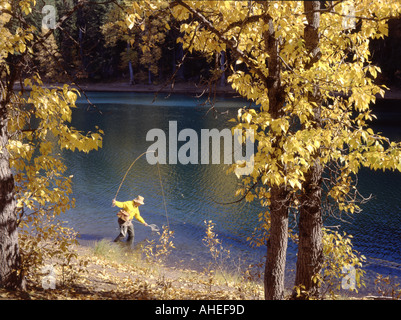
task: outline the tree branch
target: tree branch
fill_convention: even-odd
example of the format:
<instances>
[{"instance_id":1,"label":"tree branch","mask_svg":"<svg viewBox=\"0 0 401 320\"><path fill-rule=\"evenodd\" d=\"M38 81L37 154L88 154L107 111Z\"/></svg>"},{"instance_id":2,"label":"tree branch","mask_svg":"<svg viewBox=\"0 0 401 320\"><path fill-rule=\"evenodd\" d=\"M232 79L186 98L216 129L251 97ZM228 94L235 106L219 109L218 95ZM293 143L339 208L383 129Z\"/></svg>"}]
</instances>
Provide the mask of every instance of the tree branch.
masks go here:
<instances>
[{"instance_id":1,"label":"tree branch","mask_svg":"<svg viewBox=\"0 0 401 320\"><path fill-rule=\"evenodd\" d=\"M214 27L213 23L207 19L204 15L186 3L181 0L177 0L172 3L172 6L179 5L187 9L194 17L197 21L201 23L211 32L217 36L219 40L225 44L229 48L232 50L233 54L241 58L248 66L252 70L258 75L260 79L267 83L268 81L267 77L249 57L243 51L238 48L236 41L228 39L222 32Z\"/></svg>"}]
</instances>

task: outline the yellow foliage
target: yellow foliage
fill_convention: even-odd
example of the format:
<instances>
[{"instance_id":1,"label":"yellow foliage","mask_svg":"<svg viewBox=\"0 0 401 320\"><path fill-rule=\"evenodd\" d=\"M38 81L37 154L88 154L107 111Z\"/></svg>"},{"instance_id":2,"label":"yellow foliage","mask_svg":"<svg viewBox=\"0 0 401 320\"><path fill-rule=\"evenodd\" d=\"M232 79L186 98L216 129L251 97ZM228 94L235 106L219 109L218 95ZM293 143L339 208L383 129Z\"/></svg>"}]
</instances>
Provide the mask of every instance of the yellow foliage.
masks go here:
<instances>
[{"instance_id":1,"label":"yellow foliage","mask_svg":"<svg viewBox=\"0 0 401 320\"><path fill-rule=\"evenodd\" d=\"M69 248L75 241L75 233L60 222L57 216L74 205L75 200L70 198L72 181L72 176L65 176L66 169L60 151L64 149L86 152L100 148L102 143L101 131L82 133L70 125L72 113L79 92L66 85L54 89L45 88L39 76L35 74L18 77L22 72L15 72L17 68L22 68L22 63L18 64L12 61L21 58L36 59L33 48L41 41L52 52L52 38L42 38L44 34L26 21L30 21L35 0L18 1L15 6L10 6L9 1L0 0L0 32L2 36L0 40L0 58L2 90L2 109L6 111L8 140L7 147L10 157L10 166L12 170L15 184L16 213L19 227L19 245L22 255L22 272L26 275L33 275L46 259L57 257L64 263L68 263L75 257ZM14 90L14 83L18 80L31 90L27 92ZM17 76L11 84L6 81L14 71Z\"/></svg>"},{"instance_id":2,"label":"yellow foliage","mask_svg":"<svg viewBox=\"0 0 401 320\"><path fill-rule=\"evenodd\" d=\"M23 267L30 271L39 264L55 254L64 255L69 255L69 246L75 242L74 231L64 227L56 220L56 216L70 208L74 205L74 199L70 199L72 176L65 177L66 168L61 155L61 149L77 150L85 152L101 147L101 131L90 133L85 135L70 126L71 116L71 108L74 108L78 92L65 85L61 88L49 89L41 87L39 79L26 79L25 83L30 85L32 89L28 97L19 96L10 107L9 132L13 138L9 140L8 149L11 157L10 164L16 171L15 176L16 196L19 220L21 247L24 259ZM30 106L25 108L19 108L23 105Z\"/></svg>"},{"instance_id":3,"label":"yellow foliage","mask_svg":"<svg viewBox=\"0 0 401 320\"><path fill-rule=\"evenodd\" d=\"M337 171L328 187L328 195L341 211L355 212L360 208L346 196L352 189L352 178L361 168L401 170L401 144L392 142L368 128L368 123L373 117L370 108L378 95L383 96L385 87L376 84L375 79L381 70L372 64L369 44L370 40L387 36L387 20L401 14L401 4L398 0L360 1L331 1L321 7L317 53L309 51L306 30L308 20L303 1L188 1L178 0L171 3L170 11L175 19L182 22L180 41L188 52L197 51L208 57L218 54L223 50L229 51L235 62L227 81L243 97L261 107L256 109L245 107L238 113L236 129L254 128L257 144L253 174L242 179L243 185L236 193L249 202L259 198L263 206L271 206L268 189L274 186L283 187L289 194L289 208L296 210L300 205L298 198L305 190L306 177L317 163L325 169ZM274 109L268 95L273 86L273 82L285 92L279 112L275 101ZM260 243L264 244L269 230L270 218L265 214L261 214L262 235ZM276 52L269 51L274 41L278 43ZM150 2L157 6L158 2L145 1L147 7ZM313 282L322 281L319 274ZM232 172L242 164L234 164ZM348 242L342 248L350 248Z\"/></svg>"},{"instance_id":4,"label":"yellow foliage","mask_svg":"<svg viewBox=\"0 0 401 320\"><path fill-rule=\"evenodd\" d=\"M331 10L322 11L320 19L321 36L319 40L320 58L310 66L311 58L305 46L304 32L306 19L302 1L274 2L218 1L212 3L203 1L176 1L170 10L174 18L181 21L182 42L187 50L195 50L210 55L230 49L238 65L245 64L248 68L247 73L240 68L231 68L232 73L228 78L229 83L242 96L260 106L260 111L246 107L239 113L237 128L256 128L255 138L259 142L255 162L254 178L247 183L251 186L263 174L263 183L271 186L283 184L294 192L301 191L305 174L318 157L322 165L328 165L333 161L351 169L351 173L356 174L362 165L375 169L396 169L401 166L400 144L387 145L386 139L368 128L367 121L371 119L370 105L375 102L375 96L384 94L384 88L374 83L380 69L370 63L369 40L387 35L387 20L401 12L401 4L397 1L376 1L373 9L370 1L350 1L342 3L333 2ZM279 56L282 64L281 85L286 88L287 98L283 106L284 114L278 118L272 119L267 94L269 87L261 75L268 76L266 30L274 28L276 38L280 41ZM361 20L360 30L355 29L349 17L354 11ZM308 94L314 94L318 90L324 105L318 105L308 98ZM315 128L314 113L317 107L320 111L321 128ZM338 192L329 193L340 206L344 206ZM255 198L248 194L245 199L251 201ZM271 141L281 141L278 145Z\"/></svg>"}]
</instances>

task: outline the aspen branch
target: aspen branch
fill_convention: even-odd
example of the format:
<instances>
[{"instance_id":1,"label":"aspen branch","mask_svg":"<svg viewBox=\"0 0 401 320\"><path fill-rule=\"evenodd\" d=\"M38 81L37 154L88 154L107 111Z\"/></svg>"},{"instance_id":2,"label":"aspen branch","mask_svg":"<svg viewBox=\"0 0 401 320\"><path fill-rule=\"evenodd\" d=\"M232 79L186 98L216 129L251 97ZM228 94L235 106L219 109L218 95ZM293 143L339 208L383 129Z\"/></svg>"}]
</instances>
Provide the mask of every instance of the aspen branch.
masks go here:
<instances>
[{"instance_id":1,"label":"aspen branch","mask_svg":"<svg viewBox=\"0 0 401 320\"><path fill-rule=\"evenodd\" d=\"M211 32L217 36L219 40L225 44L232 50L234 54L241 58L259 77L262 80L266 83L268 82L267 76L257 66L243 51L238 48L236 41L228 39L222 32L214 27L212 22L208 20L205 16L195 9L186 3L181 0L177 0L172 3L173 6L177 4L187 9L191 13L192 13L194 17L197 21L201 23Z\"/></svg>"}]
</instances>

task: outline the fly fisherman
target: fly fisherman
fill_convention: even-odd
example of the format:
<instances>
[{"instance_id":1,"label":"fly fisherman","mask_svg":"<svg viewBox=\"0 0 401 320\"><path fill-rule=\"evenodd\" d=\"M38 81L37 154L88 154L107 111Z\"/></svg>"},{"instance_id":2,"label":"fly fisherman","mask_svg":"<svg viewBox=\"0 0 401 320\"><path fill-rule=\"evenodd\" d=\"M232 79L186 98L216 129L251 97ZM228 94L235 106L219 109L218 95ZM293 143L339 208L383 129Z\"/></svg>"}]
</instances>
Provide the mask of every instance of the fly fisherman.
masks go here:
<instances>
[{"instance_id":1,"label":"fly fisherman","mask_svg":"<svg viewBox=\"0 0 401 320\"><path fill-rule=\"evenodd\" d=\"M144 204L143 200L145 199L141 196L139 196L132 201L120 202L113 199L112 202L112 207L116 206L122 209L117 213L118 219L118 223L120 228L120 232L114 242L118 242L125 238L128 233L127 243L132 244L134 240L134 228L131 220L135 217L138 221L142 223L146 226L148 225L141 216L139 210L139 206Z\"/></svg>"}]
</instances>

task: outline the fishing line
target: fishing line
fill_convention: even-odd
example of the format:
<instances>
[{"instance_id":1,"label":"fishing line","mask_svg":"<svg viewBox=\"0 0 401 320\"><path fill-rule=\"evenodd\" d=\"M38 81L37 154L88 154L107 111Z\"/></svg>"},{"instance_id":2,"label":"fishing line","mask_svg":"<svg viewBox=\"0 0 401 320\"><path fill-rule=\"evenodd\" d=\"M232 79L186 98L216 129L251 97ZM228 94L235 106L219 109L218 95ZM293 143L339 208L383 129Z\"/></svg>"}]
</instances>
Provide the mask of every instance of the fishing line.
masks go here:
<instances>
[{"instance_id":1,"label":"fishing line","mask_svg":"<svg viewBox=\"0 0 401 320\"><path fill-rule=\"evenodd\" d=\"M170 228L169 223L169 221L167 213L167 208L165 199L164 190L161 177L160 169L159 165L159 161L157 161L157 166L159 178L162 194L164 206L166 216L167 224L168 228Z\"/></svg>"},{"instance_id":2,"label":"fishing line","mask_svg":"<svg viewBox=\"0 0 401 320\"><path fill-rule=\"evenodd\" d=\"M155 224L148 224L148 227L150 227L153 233L154 232L159 232L160 230L160 228ZM138 224L138 225L142 225L141 223L134 220L132 220L132 222ZM117 230L119 229L117 228L116 228Z\"/></svg>"},{"instance_id":3,"label":"fishing line","mask_svg":"<svg viewBox=\"0 0 401 320\"><path fill-rule=\"evenodd\" d=\"M144 154L152 152L156 152L152 150L148 151L147 151L138 156L131 164L127 170L120 184L116 194L114 198L114 200L116 199L118 194L125 179L128 173L137 160L143 156Z\"/></svg>"},{"instance_id":4,"label":"fishing line","mask_svg":"<svg viewBox=\"0 0 401 320\"><path fill-rule=\"evenodd\" d=\"M150 150L145 152L144 152L137 157L131 164L125 173L125 174L119 186L115 196L113 200L116 200L118 194L130 170L136 162L139 159L144 155L151 152L155 153L155 151L154 150ZM169 227L169 222L166 203L164 190L160 171L159 162L158 157L157 160L157 166L159 179L162 193L164 209L168 227ZM147 225L153 230L151 231L159 231L159 230L158 226L154 224L149 224L151 225Z\"/></svg>"}]
</instances>

